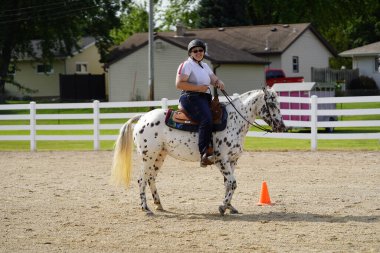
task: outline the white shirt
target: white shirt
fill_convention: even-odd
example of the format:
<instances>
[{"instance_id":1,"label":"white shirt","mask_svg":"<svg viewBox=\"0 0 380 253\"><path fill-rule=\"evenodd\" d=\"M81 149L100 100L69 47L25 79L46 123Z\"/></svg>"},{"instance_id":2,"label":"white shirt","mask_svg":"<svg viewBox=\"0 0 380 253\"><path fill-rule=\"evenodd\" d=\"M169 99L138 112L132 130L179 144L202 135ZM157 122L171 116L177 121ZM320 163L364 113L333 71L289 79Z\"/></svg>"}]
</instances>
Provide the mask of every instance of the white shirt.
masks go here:
<instances>
[{"instance_id":1,"label":"white shirt","mask_svg":"<svg viewBox=\"0 0 380 253\"><path fill-rule=\"evenodd\" d=\"M179 65L177 72L178 75L184 75L189 76L188 82L195 85L210 85L211 83L211 79L210 77L213 73L207 63L199 62L203 66L202 67L195 61L191 58L189 57L187 60ZM206 92L210 94L210 89Z\"/></svg>"}]
</instances>

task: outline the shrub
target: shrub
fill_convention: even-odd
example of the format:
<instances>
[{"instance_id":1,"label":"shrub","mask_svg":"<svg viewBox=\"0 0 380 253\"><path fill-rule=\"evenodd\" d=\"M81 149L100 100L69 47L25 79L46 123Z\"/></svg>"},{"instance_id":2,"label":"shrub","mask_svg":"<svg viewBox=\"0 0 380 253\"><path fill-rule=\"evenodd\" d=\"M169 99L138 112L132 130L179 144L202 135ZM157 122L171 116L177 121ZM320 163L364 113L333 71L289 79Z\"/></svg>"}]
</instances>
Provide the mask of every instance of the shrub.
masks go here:
<instances>
[{"instance_id":1,"label":"shrub","mask_svg":"<svg viewBox=\"0 0 380 253\"><path fill-rule=\"evenodd\" d=\"M377 90L378 88L374 79L367 76L359 76L359 77L354 79L349 83L347 88L351 90Z\"/></svg>"}]
</instances>

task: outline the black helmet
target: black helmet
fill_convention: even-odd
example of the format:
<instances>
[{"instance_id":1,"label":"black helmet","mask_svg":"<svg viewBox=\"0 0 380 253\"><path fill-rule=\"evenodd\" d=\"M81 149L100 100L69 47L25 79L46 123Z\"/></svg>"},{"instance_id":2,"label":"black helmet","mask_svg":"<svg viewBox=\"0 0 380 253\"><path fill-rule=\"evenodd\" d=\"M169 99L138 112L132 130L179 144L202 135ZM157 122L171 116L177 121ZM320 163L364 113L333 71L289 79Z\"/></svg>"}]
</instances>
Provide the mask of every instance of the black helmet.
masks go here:
<instances>
[{"instance_id":1,"label":"black helmet","mask_svg":"<svg viewBox=\"0 0 380 253\"><path fill-rule=\"evenodd\" d=\"M196 39L192 40L188 45L188 51L189 55L191 50L193 49L191 48L198 47L202 47L206 53L206 47L205 43L202 40Z\"/></svg>"}]
</instances>

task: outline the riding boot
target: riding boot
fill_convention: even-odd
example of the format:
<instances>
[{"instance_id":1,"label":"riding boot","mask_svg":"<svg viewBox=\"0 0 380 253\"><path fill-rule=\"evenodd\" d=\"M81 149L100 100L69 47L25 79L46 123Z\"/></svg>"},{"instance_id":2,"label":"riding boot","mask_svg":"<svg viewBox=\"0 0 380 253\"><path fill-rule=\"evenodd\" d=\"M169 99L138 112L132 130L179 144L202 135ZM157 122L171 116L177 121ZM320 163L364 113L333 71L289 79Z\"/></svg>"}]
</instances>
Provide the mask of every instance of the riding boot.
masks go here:
<instances>
[{"instance_id":1,"label":"riding boot","mask_svg":"<svg viewBox=\"0 0 380 253\"><path fill-rule=\"evenodd\" d=\"M214 160L215 158L213 154L213 149L212 147L208 147L207 151L202 154L201 157L200 166L203 167L207 167L207 165L211 165L214 164L215 161Z\"/></svg>"}]
</instances>

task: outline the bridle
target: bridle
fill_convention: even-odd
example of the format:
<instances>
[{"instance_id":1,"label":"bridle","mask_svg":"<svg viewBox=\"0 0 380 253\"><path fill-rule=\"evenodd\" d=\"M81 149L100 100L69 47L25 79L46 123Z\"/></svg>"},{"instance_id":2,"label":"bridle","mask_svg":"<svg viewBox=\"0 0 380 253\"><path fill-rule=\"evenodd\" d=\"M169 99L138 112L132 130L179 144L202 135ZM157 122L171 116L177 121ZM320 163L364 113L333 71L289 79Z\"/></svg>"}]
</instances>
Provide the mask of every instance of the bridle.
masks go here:
<instances>
[{"instance_id":1,"label":"bridle","mask_svg":"<svg viewBox=\"0 0 380 253\"><path fill-rule=\"evenodd\" d=\"M228 101L239 115L244 120L250 125L268 133L272 133L274 131L270 130L266 129L266 128L259 124L255 121L253 123L246 119L239 111L235 106L232 101L231 97L229 96L225 90L221 90L221 91ZM272 119L270 108L267 101L267 97L265 91L265 87L263 88L264 96L264 100L269 113L270 119L273 123L274 122L273 117Z\"/></svg>"}]
</instances>

